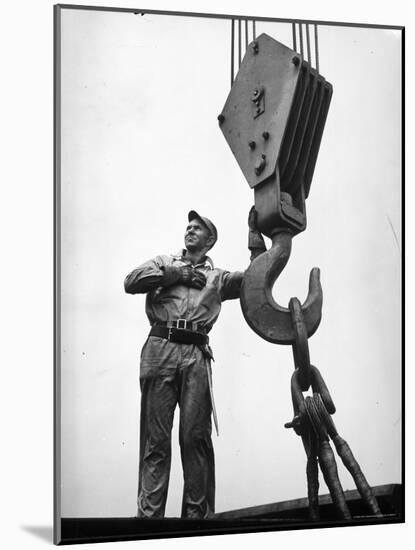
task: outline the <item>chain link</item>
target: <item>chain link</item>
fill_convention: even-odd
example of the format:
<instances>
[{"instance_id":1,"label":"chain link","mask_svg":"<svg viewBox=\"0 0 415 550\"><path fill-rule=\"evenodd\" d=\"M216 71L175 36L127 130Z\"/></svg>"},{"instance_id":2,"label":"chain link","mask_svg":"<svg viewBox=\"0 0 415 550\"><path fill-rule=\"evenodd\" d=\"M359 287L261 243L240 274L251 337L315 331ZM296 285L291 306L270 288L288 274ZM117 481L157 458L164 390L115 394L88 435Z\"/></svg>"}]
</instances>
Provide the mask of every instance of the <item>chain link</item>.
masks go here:
<instances>
[{"instance_id":1,"label":"chain link","mask_svg":"<svg viewBox=\"0 0 415 550\"><path fill-rule=\"evenodd\" d=\"M310 518L313 522L319 519L318 494L319 485L318 476L318 465L319 465L337 511L341 518L348 521L352 520L352 516L347 504L342 486L339 479L335 456L330 445L330 438L333 442L338 455L353 478L359 493L373 515L377 517L382 517L378 503L349 446L345 440L340 437L331 416L336 410L328 389L323 377L318 369L310 364L310 360L307 335L300 303L297 298L291 298L289 306L296 335L295 341L292 345L295 365L295 370L291 379L291 391L294 414L293 420L285 424L285 428L293 428L297 435L301 436L307 457L307 464L306 468ZM311 387L313 392L312 396L304 397L303 393Z\"/></svg>"},{"instance_id":2,"label":"chain link","mask_svg":"<svg viewBox=\"0 0 415 550\"><path fill-rule=\"evenodd\" d=\"M300 301L296 298L290 298L289 307L291 314L292 323L295 331L295 341L292 345L295 366L299 373L299 381L302 391L306 391L309 389L311 382L310 361L307 330L305 325Z\"/></svg>"}]
</instances>

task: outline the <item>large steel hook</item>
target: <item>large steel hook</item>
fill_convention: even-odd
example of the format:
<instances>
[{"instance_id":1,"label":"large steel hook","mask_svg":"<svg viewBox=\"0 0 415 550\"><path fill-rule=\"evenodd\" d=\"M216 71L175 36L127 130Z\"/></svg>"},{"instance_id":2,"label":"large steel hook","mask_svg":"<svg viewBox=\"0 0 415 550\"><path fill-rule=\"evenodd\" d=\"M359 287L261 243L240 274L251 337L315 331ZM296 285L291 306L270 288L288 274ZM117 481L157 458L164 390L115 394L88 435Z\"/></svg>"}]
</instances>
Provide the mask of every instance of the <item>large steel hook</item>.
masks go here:
<instances>
[{"instance_id":1,"label":"large steel hook","mask_svg":"<svg viewBox=\"0 0 415 550\"><path fill-rule=\"evenodd\" d=\"M296 333L292 320L292 314L289 308L282 307L274 299L272 295L272 289L275 282L287 263L290 256L293 234L286 229L276 231L271 235L272 246L253 260L251 264L245 273L241 290L241 305L244 316L248 324L259 336L272 343L289 345L295 343ZM307 298L301 307L307 337L311 336L317 329L321 320L322 302L322 290L320 282L320 268L312 268L309 279L309 290Z\"/></svg>"},{"instance_id":2,"label":"large steel hook","mask_svg":"<svg viewBox=\"0 0 415 550\"><path fill-rule=\"evenodd\" d=\"M294 315L291 310L276 303L272 296L272 286L290 258L292 236L306 229L306 216L305 201L308 196L332 94L332 86L299 54L264 33L257 37L247 50L224 106L218 118L221 130L249 185L254 191L259 230L273 240L271 248L253 260L245 274L241 295L242 310L249 326L261 337L273 343L294 344L296 337ZM308 296L301 308L304 328L301 338L309 337L316 331L321 318L322 294L319 278L319 269L311 270Z\"/></svg>"}]
</instances>

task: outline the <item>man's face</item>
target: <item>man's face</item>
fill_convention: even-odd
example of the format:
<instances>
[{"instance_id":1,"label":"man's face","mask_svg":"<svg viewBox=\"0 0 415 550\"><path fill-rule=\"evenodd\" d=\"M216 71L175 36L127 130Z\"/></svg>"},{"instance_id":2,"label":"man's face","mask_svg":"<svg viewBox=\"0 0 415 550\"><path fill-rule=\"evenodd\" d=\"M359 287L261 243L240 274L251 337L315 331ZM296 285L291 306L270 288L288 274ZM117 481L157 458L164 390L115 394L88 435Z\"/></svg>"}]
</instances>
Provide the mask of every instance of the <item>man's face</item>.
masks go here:
<instances>
[{"instance_id":1,"label":"man's face","mask_svg":"<svg viewBox=\"0 0 415 550\"><path fill-rule=\"evenodd\" d=\"M201 250L209 247L211 242L212 238L208 229L197 218L190 221L186 229L185 236L185 248L191 251L194 250Z\"/></svg>"}]
</instances>

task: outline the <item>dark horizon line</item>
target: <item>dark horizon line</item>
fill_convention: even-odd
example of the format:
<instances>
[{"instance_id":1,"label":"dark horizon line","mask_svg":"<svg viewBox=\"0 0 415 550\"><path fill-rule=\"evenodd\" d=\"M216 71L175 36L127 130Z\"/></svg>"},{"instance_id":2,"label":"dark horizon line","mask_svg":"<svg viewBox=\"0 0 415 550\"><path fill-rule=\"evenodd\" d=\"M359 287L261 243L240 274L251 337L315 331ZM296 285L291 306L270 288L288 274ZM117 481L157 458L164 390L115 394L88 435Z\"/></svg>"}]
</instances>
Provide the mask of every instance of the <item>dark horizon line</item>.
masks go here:
<instances>
[{"instance_id":1,"label":"dark horizon line","mask_svg":"<svg viewBox=\"0 0 415 550\"><path fill-rule=\"evenodd\" d=\"M404 30L405 26L361 23L353 23L333 21L333 22L317 20L288 18L271 18L273 17L222 14L218 14L191 12L174 11L166 10L158 10L135 8L112 7L102 6L91 6L72 4L55 4L56 7L63 9L74 9L132 13L136 15L142 14L182 16L207 18L251 20L269 22L311 24L329 26L361 27L366 28L374 28L388 30Z\"/></svg>"}]
</instances>

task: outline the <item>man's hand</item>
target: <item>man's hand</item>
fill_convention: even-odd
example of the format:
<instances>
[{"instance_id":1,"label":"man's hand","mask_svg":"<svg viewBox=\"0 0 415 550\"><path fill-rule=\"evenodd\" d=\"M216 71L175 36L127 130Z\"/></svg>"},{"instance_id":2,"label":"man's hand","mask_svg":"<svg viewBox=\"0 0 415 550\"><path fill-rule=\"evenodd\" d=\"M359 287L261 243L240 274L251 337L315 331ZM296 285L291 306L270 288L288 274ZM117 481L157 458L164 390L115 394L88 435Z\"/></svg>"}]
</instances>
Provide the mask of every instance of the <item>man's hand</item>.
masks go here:
<instances>
[{"instance_id":1,"label":"man's hand","mask_svg":"<svg viewBox=\"0 0 415 550\"><path fill-rule=\"evenodd\" d=\"M162 281L163 286L171 286L174 284L182 284L186 286L201 290L206 284L206 277L202 272L189 266L163 266L164 275Z\"/></svg>"},{"instance_id":2,"label":"man's hand","mask_svg":"<svg viewBox=\"0 0 415 550\"><path fill-rule=\"evenodd\" d=\"M252 261L266 250L265 242L261 233L257 226L257 213L254 205L250 210L248 218L249 233L248 236L248 247L251 252L250 260Z\"/></svg>"},{"instance_id":3,"label":"man's hand","mask_svg":"<svg viewBox=\"0 0 415 550\"><path fill-rule=\"evenodd\" d=\"M182 282L184 285L198 289L202 289L206 284L206 278L204 274L200 271L196 269L194 269L189 266L184 266L186 267L177 268L181 270L181 279L177 282Z\"/></svg>"},{"instance_id":4,"label":"man's hand","mask_svg":"<svg viewBox=\"0 0 415 550\"><path fill-rule=\"evenodd\" d=\"M249 212L248 218L248 222L249 230L255 232L259 232L257 225L257 213L255 207L256 206L252 206Z\"/></svg>"}]
</instances>

